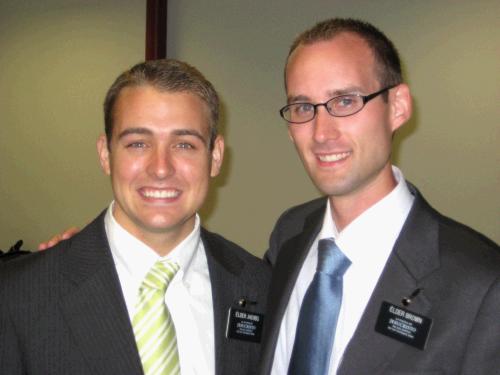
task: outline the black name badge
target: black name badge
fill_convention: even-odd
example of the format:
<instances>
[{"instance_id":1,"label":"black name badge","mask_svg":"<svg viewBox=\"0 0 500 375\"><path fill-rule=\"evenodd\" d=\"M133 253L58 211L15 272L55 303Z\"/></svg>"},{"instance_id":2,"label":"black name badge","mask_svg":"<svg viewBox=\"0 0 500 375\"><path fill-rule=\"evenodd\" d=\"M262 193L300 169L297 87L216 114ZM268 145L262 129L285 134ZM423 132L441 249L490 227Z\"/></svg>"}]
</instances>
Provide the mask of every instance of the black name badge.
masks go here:
<instances>
[{"instance_id":1,"label":"black name badge","mask_svg":"<svg viewBox=\"0 0 500 375\"><path fill-rule=\"evenodd\" d=\"M380 312L376 322L375 331L384 335L422 350L424 350L430 331L432 323L432 319L420 315L400 307L384 301L381 306Z\"/></svg>"},{"instance_id":2,"label":"black name badge","mask_svg":"<svg viewBox=\"0 0 500 375\"><path fill-rule=\"evenodd\" d=\"M228 317L226 331L226 337L232 339L254 342L259 343L261 340L262 329L264 316L261 314L240 309L230 308L228 312Z\"/></svg>"}]
</instances>

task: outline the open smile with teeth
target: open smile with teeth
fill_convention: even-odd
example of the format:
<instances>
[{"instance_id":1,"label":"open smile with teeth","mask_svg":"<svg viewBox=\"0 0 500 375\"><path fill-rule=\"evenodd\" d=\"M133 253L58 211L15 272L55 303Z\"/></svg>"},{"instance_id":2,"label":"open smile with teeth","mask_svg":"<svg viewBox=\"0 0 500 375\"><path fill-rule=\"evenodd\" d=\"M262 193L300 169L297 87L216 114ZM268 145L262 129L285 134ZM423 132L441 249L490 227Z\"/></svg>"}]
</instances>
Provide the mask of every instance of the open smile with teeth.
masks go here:
<instances>
[{"instance_id":1,"label":"open smile with teeth","mask_svg":"<svg viewBox=\"0 0 500 375\"><path fill-rule=\"evenodd\" d=\"M180 191L171 189L166 190L156 189L145 189L141 191L142 195L147 198L162 199L174 198L180 195Z\"/></svg>"},{"instance_id":2,"label":"open smile with teeth","mask_svg":"<svg viewBox=\"0 0 500 375\"><path fill-rule=\"evenodd\" d=\"M322 162L334 162L345 159L346 158L352 153L348 152L344 152L342 153L330 154L326 154L318 155L318 159Z\"/></svg>"}]
</instances>

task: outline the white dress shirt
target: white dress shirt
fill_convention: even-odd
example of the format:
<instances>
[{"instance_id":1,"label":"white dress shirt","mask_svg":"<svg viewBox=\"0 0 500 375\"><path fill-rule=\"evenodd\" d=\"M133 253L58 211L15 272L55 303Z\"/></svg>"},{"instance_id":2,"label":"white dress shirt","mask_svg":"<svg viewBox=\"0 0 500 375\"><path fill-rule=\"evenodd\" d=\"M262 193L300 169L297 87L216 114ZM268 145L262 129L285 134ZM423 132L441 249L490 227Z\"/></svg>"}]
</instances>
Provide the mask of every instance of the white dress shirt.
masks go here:
<instances>
[{"instance_id":1,"label":"white dress shirt","mask_svg":"<svg viewBox=\"0 0 500 375\"><path fill-rule=\"evenodd\" d=\"M328 201L322 228L311 247L303 265L293 290L281 324L272 369L272 375L282 375L287 373L294 342L296 329L302 301L316 270L318 254L317 247L319 239L334 237L337 245L352 263L343 276L343 297L337 325L330 363L329 375L335 375L342 359L343 354L361 318L409 212L414 200L406 184L404 177L399 169L393 166L393 173L398 185L388 195L364 212L340 232L336 228L333 218L329 201Z\"/></svg>"},{"instance_id":2,"label":"white dress shirt","mask_svg":"<svg viewBox=\"0 0 500 375\"><path fill-rule=\"evenodd\" d=\"M207 260L203 244L200 237L200 220L197 214L193 231L164 258L171 260L179 264L180 268L168 287L165 297L165 301L172 317L176 331L181 372L184 375L215 375L214 321L212 293ZM152 266L161 258L156 252L125 230L114 218L112 212L113 202L105 215L105 228L131 322L134 315L140 285Z\"/></svg>"}]
</instances>

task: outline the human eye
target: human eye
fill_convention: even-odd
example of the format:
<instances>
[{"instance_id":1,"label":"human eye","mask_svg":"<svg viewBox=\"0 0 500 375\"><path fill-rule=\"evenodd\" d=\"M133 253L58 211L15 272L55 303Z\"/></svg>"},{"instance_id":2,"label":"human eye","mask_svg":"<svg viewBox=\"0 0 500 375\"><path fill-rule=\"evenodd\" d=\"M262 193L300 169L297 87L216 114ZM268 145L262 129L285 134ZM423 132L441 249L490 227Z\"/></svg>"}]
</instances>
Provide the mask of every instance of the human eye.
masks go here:
<instances>
[{"instance_id":1,"label":"human eye","mask_svg":"<svg viewBox=\"0 0 500 375\"><path fill-rule=\"evenodd\" d=\"M195 149L195 147L192 143L188 142L180 142L176 144L176 148L184 150L188 150Z\"/></svg>"},{"instance_id":2,"label":"human eye","mask_svg":"<svg viewBox=\"0 0 500 375\"><path fill-rule=\"evenodd\" d=\"M309 114L310 112L314 110L314 106L310 103L295 103L290 106L291 108L292 113L299 115Z\"/></svg>"},{"instance_id":3,"label":"human eye","mask_svg":"<svg viewBox=\"0 0 500 375\"><path fill-rule=\"evenodd\" d=\"M139 149L146 148L146 143L142 141L134 141L126 144L126 148L135 149Z\"/></svg>"},{"instance_id":4,"label":"human eye","mask_svg":"<svg viewBox=\"0 0 500 375\"><path fill-rule=\"evenodd\" d=\"M335 99L334 103L336 107L341 108L349 108L355 105L357 96L353 95L344 95L336 98Z\"/></svg>"},{"instance_id":5,"label":"human eye","mask_svg":"<svg viewBox=\"0 0 500 375\"><path fill-rule=\"evenodd\" d=\"M343 95L332 98L327 104L327 108L329 112L337 116L347 116L351 114L356 112L359 107L360 103L360 97L351 93L350 95Z\"/></svg>"}]
</instances>

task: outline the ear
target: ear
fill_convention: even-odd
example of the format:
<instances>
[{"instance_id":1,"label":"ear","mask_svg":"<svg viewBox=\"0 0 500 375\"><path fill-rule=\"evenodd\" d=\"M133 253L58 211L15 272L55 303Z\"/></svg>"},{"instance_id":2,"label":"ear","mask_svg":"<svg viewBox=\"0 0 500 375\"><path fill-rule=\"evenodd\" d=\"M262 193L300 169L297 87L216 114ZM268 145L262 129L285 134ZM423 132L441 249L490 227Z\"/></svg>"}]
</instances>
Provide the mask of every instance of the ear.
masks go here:
<instances>
[{"instance_id":1,"label":"ear","mask_svg":"<svg viewBox=\"0 0 500 375\"><path fill-rule=\"evenodd\" d=\"M409 86L403 83L390 90L389 97L391 108L390 119L391 117L391 129L393 132L406 123L410 118L412 114L412 99Z\"/></svg>"},{"instance_id":2,"label":"ear","mask_svg":"<svg viewBox=\"0 0 500 375\"><path fill-rule=\"evenodd\" d=\"M215 177L219 174L222 166L224 151L225 146L224 139L221 135L218 135L214 142L213 148L211 152L211 165L210 176Z\"/></svg>"},{"instance_id":3,"label":"ear","mask_svg":"<svg viewBox=\"0 0 500 375\"><path fill-rule=\"evenodd\" d=\"M107 139L105 135L103 134L101 135L100 135L97 141L97 150L101 167L102 169L106 175L110 175L111 171L110 170L109 151L107 143Z\"/></svg>"}]
</instances>

